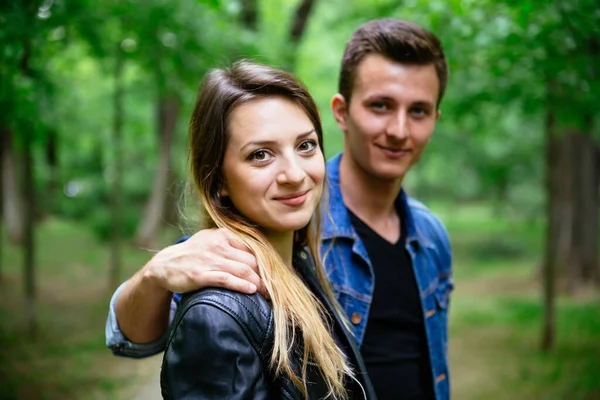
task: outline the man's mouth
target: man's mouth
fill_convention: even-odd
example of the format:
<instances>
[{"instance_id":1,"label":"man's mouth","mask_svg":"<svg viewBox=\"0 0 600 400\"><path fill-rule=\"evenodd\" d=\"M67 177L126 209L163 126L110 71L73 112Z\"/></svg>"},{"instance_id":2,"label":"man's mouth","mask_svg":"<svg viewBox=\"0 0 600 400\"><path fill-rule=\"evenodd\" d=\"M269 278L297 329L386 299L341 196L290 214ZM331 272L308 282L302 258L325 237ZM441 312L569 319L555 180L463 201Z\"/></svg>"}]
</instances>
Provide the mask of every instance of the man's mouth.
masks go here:
<instances>
[{"instance_id":1,"label":"man's mouth","mask_svg":"<svg viewBox=\"0 0 600 400\"><path fill-rule=\"evenodd\" d=\"M391 158L400 158L405 156L410 153L410 149L389 147L378 145L374 145L378 148L387 156Z\"/></svg>"}]
</instances>

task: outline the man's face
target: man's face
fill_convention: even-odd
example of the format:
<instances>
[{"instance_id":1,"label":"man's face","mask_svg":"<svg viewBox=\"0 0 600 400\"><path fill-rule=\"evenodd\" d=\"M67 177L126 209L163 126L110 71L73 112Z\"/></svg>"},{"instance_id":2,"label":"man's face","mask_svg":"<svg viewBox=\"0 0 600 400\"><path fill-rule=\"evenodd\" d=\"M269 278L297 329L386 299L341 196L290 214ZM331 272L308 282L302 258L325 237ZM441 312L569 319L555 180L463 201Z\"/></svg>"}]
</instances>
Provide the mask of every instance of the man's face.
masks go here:
<instances>
[{"instance_id":1,"label":"man's face","mask_svg":"<svg viewBox=\"0 0 600 400\"><path fill-rule=\"evenodd\" d=\"M345 135L344 144L345 155L352 157L353 162L366 173L376 179L385 180L394 180L403 179L406 173L419 159L433 132L439 113L436 106L438 98L439 81L433 64L422 66L400 64L377 54L373 54L366 57L358 66L350 104L338 93L332 100L332 109L338 125Z\"/></svg>"}]
</instances>

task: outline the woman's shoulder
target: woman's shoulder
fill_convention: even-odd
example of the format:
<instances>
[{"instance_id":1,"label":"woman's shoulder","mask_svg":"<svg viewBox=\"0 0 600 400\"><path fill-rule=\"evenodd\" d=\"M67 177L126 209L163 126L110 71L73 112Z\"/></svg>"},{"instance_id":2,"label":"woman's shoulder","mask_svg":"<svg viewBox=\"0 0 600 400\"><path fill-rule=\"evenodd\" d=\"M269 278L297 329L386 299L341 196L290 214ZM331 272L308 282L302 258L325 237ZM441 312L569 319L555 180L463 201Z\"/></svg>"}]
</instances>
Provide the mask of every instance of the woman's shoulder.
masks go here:
<instances>
[{"instance_id":1,"label":"woman's shoulder","mask_svg":"<svg viewBox=\"0 0 600 400\"><path fill-rule=\"evenodd\" d=\"M272 308L266 300L258 293L249 295L220 288L209 288L184 295L178 308L172 326L172 330L176 331L180 325L194 326L196 330L225 331L236 331L245 336L256 350L260 353L269 348L274 329L274 324Z\"/></svg>"}]
</instances>

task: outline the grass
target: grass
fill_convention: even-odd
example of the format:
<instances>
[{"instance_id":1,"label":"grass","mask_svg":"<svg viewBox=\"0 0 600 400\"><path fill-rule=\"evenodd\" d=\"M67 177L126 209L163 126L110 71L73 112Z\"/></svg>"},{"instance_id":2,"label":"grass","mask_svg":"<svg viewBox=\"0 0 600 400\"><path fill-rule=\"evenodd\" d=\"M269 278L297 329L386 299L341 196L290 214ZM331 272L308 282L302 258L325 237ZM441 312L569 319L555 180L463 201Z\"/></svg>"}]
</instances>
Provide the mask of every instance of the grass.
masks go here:
<instances>
[{"instance_id":1,"label":"grass","mask_svg":"<svg viewBox=\"0 0 600 400\"><path fill-rule=\"evenodd\" d=\"M542 241L542 226L536 222L521 222L498 218L486 207L466 206L449 208L439 205L434 208L447 225L453 245L456 290L453 295L450 316L450 356L453 399L600 399L600 295L590 295L576 299L559 298L557 311L557 343L554 351L545 355L539 349L543 313L538 276ZM130 399L141 393L147 379L157 374L159 360L140 361L114 357L104 346L104 326L111 291L108 287L108 250L79 225L49 219L38 227L38 304L39 336L30 340L25 333L24 306L22 290L20 249L11 246L4 240L2 244L3 300L0 309L0 399ZM149 252L124 246L123 278L129 276L149 258ZM169 243L177 234L168 231L163 244Z\"/></svg>"},{"instance_id":2,"label":"grass","mask_svg":"<svg viewBox=\"0 0 600 400\"><path fill-rule=\"evenodd\" d=\"M543 310L541 298L541 284L538 277L542 250L542 225L536 222L521 222L498 219L486 207L465 207L447 211L440 206L439 214L447 225L453 246L455 289L450 313L450 360L453 397L459 399L600 399L600 295L591 295L575 300L562 297L557 300L557 341L555 349L549 353L540 352L540 345Z\"/></svg>"},{"instance_id":3,"label":"grass","mask_svg":"<svg viewBox=\"0 0 600 400\"><path fill-rule=\"evenodd\" d=\"M132 398L143 380L150 372L148 368L149 363L114 357L104 345L104 329L110 296L113 290L108 287L108 248L99 242L85 229L80 226L62 221L48 220L39 226L35 236L38 244L37 263L37 297L38 335L33 340L27 335L23 289L21 274L22 257L20 248L9 245L5 237L2 246L2 267L3 279L0 285L3 301L0 306L0 398L4 400L15 399L99 399ZM123 245L123 279L130 275L150 257L149 252Z\"/></svg>"}]
</instances>

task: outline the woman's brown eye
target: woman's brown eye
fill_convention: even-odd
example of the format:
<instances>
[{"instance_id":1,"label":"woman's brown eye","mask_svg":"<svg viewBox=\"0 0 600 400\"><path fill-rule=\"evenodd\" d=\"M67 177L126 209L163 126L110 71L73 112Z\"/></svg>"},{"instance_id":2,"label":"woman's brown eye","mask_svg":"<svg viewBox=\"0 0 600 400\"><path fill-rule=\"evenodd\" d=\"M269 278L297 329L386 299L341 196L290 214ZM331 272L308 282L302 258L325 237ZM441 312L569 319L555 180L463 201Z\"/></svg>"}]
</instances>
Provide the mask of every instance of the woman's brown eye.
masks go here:
<instances>
[{"instance_id":1,"label":"woman's brown eye","mask_svg":"<svg viewBox=\"0 0 600 400\"><path fill-rule=\"evenodd\" d=\"M302 151L309 151L313 149L316 145L316 144L314 141L310 140L306 140L299 145L299 149Z\"/></svg>"},{"instance_id":2,"label":"woman's brown eye","mask_svg":"<svg viewBox=\"0 0 600 400\"><path fill-rule=\"evenodd\" d=\"M253 161L259 163L265 163L271 159L271 155L268 151L264 150L258 150L248 155L248 160Z\"/></svg>"}]
</instances>

